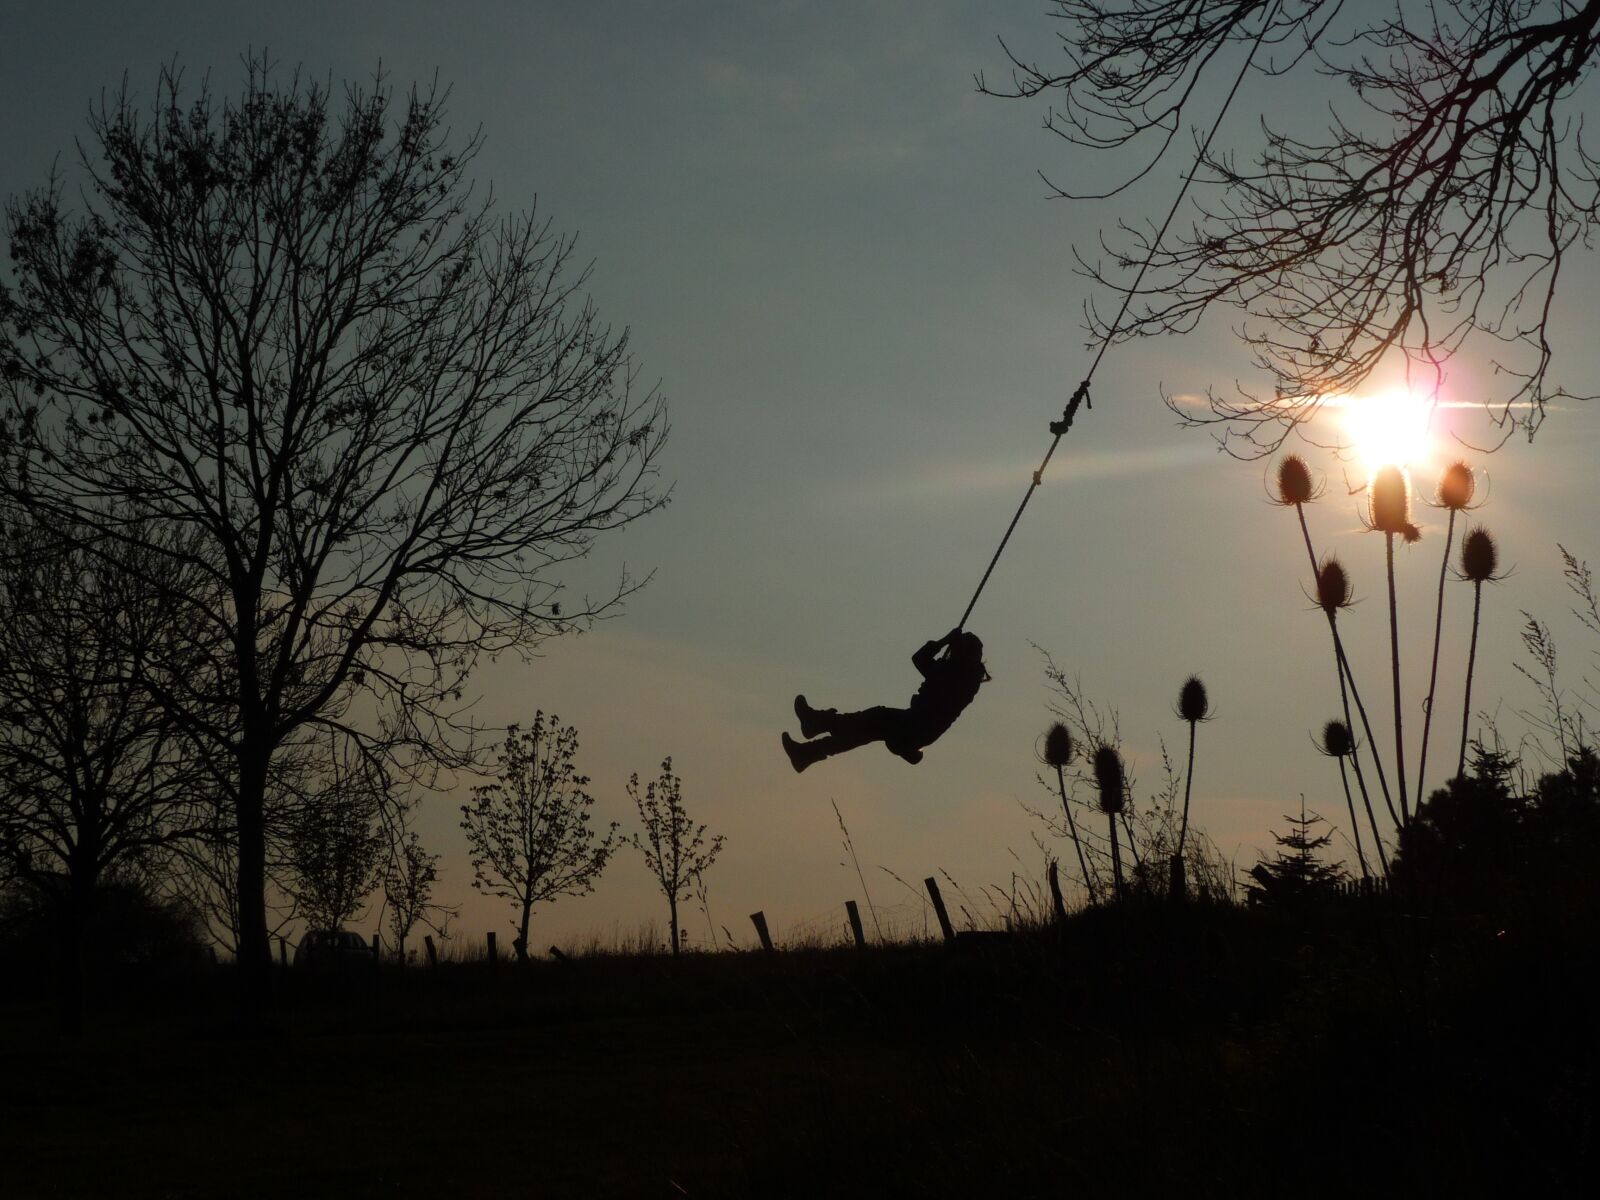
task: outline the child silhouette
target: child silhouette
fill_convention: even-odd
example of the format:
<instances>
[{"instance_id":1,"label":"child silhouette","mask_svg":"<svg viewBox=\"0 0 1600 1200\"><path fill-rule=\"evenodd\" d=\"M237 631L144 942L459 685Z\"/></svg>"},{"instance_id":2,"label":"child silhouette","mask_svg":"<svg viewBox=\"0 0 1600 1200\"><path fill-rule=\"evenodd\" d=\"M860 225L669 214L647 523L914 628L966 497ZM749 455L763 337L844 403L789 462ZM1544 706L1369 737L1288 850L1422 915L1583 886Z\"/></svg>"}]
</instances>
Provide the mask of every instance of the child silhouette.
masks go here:
<instances>
[{"instance_id":1,"label":"child silhouette","mask_svg":"<svg viewBox=\"0 0 1600 1200\"><path fill-rule=\"evenodd\" d=\"M785 731L781 742L797 773L825 758L880 740L889 751L913 764L922 761L922 749L931 744L951 726L989 678L984 666L982 642L976 635L956 629L940 640L927 642L912 656L912 662L924 679L906 709L879 706L856 712L841 713L833 709L813 709L802 694L793 703L805 742L797 742Z\"/></svg>"}]
</instances>

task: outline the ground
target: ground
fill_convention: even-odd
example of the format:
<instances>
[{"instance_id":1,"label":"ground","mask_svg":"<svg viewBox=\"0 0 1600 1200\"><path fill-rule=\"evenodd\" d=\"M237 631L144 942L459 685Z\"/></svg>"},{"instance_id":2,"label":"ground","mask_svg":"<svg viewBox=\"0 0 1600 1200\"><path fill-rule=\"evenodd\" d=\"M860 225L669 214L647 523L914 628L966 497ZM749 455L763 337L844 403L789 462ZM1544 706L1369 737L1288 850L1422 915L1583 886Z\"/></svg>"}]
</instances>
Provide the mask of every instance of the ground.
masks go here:
<instances>
[{"instance_id":1,"label":"ground","mask_svg":"<svg viewBox=\"0 0 1600 1200\"><path fill-rule=\"evenodd\" d=\"M1544 948L1468 931L1424 945L1389 907L1356 899L1332 917L1163 908L1079 916L1066 926L971 945L687 956L606 956L526 967L477 965L319 977L283 972L271 1029L243 1034L233 1019L227 968L122 976L117 995L97 995L90 1033L72 1040L47 1032L48 1009L21 987L7 1004L0 1050L0 1144L7 1197L564 1196L1228 1195L1517 1190L1563 1195L1592 1167L1594 1047L1583 983L1589 952L1562 963Z\"/></svg>"}]
</instances>

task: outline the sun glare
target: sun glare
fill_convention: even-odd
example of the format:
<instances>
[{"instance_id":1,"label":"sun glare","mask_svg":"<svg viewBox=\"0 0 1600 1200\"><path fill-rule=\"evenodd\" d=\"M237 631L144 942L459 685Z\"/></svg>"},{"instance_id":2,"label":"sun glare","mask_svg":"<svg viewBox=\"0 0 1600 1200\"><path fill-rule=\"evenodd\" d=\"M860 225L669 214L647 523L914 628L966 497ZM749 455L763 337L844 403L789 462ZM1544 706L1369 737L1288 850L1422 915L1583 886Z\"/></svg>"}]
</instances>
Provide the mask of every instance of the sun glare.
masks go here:
<instances>
[{"instance_id":1,"label":"sun glare","mask_svg":"<svg viewBox=\"0 0 1600 1200\"><path fill-rule=\"evenodd\" d=\"M1368 471L1373 473L1386 464L1407 467L1421 465L1427 458L1431 447L1430 428L1432 407L1427 399L1407 391L1392 391L1368 397L1349 397L1341 403L1342 421L1347 439L1361 457Z\"/></svg>"}]
</instances>

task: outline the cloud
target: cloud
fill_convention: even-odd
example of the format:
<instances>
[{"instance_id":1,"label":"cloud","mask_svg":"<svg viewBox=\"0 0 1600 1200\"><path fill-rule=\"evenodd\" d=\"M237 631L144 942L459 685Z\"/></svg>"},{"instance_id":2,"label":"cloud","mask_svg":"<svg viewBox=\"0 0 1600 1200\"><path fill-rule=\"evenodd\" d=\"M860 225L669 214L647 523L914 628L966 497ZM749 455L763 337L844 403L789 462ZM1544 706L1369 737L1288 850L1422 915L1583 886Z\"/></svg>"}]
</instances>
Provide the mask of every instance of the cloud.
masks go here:
<instances>
[{"instance_id":1,"label":"cloud","mask_svg":"<svg viewBox=\"0 0 1600 1200\"><path fill-rule=\"evenodd\" d=\"M877 474L862 480L832 485L816 499L820 508L856 510L863 506L912 505L1021 489L1026 486L1039 460L1018 457L980 462L944 460ZM1047 483L1060 485L1136 476L1188 466L1212 458L1214 451L1210 444L1196 444L1143 450L1058 453L1047 470Z\"/></svg>"}]
</instances>

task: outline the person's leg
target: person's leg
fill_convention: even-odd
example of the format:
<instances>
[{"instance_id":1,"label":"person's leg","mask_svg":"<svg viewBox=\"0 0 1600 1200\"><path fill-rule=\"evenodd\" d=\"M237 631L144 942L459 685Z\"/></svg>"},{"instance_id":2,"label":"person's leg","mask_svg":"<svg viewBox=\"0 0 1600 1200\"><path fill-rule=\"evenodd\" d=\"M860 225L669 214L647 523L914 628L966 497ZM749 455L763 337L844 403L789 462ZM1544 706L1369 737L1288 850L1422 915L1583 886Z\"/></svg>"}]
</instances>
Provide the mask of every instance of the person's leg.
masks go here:
<instances>
[{"instance_id":1,"label":"person's leg","mask_svg":"<svg viewBox=\"0 0 1600 1200\"><path fill-rule=\"evenodd\" d=\"M849 751L874 741L883 740L895 727L897 718L904 710L880 706L854 713L841 713L831 710L825 710L827 735L804 743L795 742L784 735L783 744L796 770L801 770L824 758Z\"/></svg>"},{"instance_id":2,"label":"person's leg","mask_svg":"<svg viewBox=\"0 0 1600 1200\"><path fill-rule=\"evenodd\" d=\"M827 755L843 753L874 741L879 741L889 737L896 727L896 718L904 711L886 706L876 706L859 712L842 713L832 710L826 710L822 724L828 736L819 740L830 745Z\"/></svg>"},{"instance_id":3,"label":"person's leg","mask_svg":"<svg viewBox=\"0 0 1600 1200\"><path fill-rule=\"evenodd\" d=\"M910 710L892 710L893 715L883 740L887 750L914 765L922 761L923 756L921 747L928 742Z\"/></svg>"}]
</instances>

